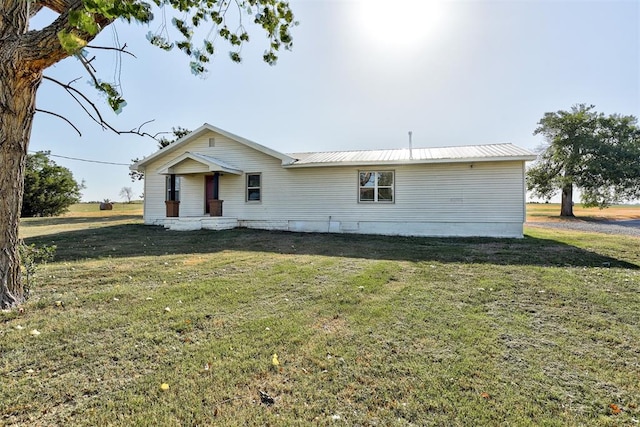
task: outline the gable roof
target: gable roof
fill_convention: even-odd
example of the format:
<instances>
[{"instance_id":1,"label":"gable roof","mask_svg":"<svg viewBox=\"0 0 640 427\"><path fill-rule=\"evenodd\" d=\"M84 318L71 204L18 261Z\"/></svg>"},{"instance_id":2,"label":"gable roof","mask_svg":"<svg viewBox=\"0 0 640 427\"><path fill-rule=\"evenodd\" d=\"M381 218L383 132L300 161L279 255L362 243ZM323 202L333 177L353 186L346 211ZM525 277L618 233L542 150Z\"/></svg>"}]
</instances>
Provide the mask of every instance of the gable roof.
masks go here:
<instances>
[{"instance_id":1,"label":"gable roof","mask_svg":"<svg viewBox=\"0 0 640 427\"><path fill-rule=\"evenodd\" d=\"M504 161L530 161L535 160L537 156L532 152L509 143L499 144L466 146L430 148L372 150L348 151L316 152L288 154L292 157L297 158L296 162L286 165L287 168L301 167L340 166L377 164L441 163Z\"/></svg>"},{"instance_id":2,"label":"gable roof","mask_svg":"<svg viewBox=\"0 0 640 427\"><path fill-rule=\"evenodd\" d=\"M209 171L214 172L225 172L237 175L241 175L243 171L221 160L211 156L199 153L186 152L161 167L158 173L161 174L170 174L172 173L171 169L186 160L190 159L202 164L209 168Z\"/></svg>"},{"instance_id":3,"label":"gable roof","mask_svg":"<svg viewBox=\"0 0 640 427\"><path fill-rule=\"evenodd\" d=\"M205 123L197 129L160 150L130 166L131 170L143 170L147 164L165 155L175 151L209 131L219 134L239 143L263 153L281 160L283 167L290 168L305 167L381 165L436 163L484 162L495 161L533 161L538 157L532 152L509 143L432 148L395 149L317 152L312 152L284 154L211 125ZM161 173L165 173L169 169L187 158L201 162L216 170L232 173L243 173L239 169L211 156L198 153L186 152L176 159L161 168Z\"/></svg>"},{"instance_id":4,"label":"gable roof","mask_svg":"<svg viewBox=\"0 0 640 427\"><path fill-rule=\"evenodd\" d=\"M283 165L291 163L295 161L295 159L287 155L259 144L206 123L195 130L167 146L148 156L130 166L130 169L137 170L143 169L149 163L159 158L177 150L181 147L196 139L207 132L213 132L226 137L234 141L281 160Z\"/></svg>"}]
</instances>

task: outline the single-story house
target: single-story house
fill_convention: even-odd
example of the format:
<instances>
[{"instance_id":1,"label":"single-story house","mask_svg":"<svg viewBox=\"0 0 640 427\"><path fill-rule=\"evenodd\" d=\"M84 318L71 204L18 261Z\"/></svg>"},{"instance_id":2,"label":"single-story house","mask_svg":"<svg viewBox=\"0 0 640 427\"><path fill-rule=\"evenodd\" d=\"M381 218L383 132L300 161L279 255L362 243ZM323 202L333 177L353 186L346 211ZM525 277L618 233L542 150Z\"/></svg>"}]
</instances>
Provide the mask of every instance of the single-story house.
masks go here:
<instances>
[{"instance_id":1,"label":"single-story house","mask_svg":"<svg viewBox=\"0 0 640 427\"><path fill-rule=\"evenodd\" d=\"M510 144L500 144L453 147L296 153L284 154L205 123L193 132L131 166L144 174L144 224L163 226L175 230L250 228L307 232L354 233L414 236L471 236L522 237L525 218L525 162L537 158L532 152Z\"/></svg>"}]
</instances>

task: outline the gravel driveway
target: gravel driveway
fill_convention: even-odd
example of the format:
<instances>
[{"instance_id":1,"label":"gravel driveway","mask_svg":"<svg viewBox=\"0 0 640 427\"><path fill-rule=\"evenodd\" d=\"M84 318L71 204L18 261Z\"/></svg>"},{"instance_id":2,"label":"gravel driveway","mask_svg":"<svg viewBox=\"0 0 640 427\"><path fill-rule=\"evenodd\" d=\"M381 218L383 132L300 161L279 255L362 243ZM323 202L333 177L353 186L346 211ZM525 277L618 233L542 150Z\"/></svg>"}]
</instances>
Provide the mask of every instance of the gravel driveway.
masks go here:
<instances>
[{"instance_id":1,"label":"gravel driveway","mask_svg":"<svg viewBox=\"0 0 640 427\"><path fill-rule=\"evenodd\" d=\"M549 228L570 229L591 232L596 232L610 234L627 235L640 237L640 220L609 220L603 221L565 220L567 221L549 222L526 222L525 226Z\"/></svg>"}]
</instances>

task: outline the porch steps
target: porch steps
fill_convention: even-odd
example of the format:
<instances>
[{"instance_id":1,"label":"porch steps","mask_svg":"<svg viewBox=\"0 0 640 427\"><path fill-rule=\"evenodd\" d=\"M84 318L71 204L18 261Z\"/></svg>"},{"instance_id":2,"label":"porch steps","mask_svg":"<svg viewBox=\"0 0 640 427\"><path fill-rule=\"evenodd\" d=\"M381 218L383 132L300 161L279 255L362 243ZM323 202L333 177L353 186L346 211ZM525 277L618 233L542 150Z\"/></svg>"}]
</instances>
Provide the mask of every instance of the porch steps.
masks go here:
<instances>
[{"instance_id":1,"label":"porch steps","mask_svg":"<svg viewBox=\"0 0 640 427\"><path fill-rule=\"evenodd\" d=\"M210 230L223 230L232 229L238 227L238 222L237 218L223 217L213 217L208 216L204 217L184 217L168 219L165 219L163 226L171 231L189 231L205 229Z\"/></svg>"}]
</instances>

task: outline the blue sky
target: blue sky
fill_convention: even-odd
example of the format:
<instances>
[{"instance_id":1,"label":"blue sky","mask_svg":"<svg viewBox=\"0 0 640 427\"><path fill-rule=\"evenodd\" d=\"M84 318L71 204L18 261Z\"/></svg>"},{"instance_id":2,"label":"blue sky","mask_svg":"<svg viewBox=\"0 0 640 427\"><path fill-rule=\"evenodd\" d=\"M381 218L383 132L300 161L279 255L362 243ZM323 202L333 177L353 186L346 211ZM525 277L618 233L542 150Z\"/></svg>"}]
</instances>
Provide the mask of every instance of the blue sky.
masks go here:
<instances>
[{"instance_id":1,"label":"blue sky","mask_svg":"<svg viewBox=\"0 0 640 427\"><path fill-rule=\"evenodd\" d=\"M253 40L242 48L243 62L237 65L228 59L228 46L218 43L218 53L205 79L191 75L186 57L178 51L167 53L149 45L144 35L159 28L159 22L143 25L118 22L103 31L93 45L111 45L116 36L137 58L122 56L120 70L114 53L93 50L98 75L107 82L119 75L127 105L119 116L109 112L105 101L94 95L79 61L70 57L44 73L65 82L81 77L76 86L95 98L107 118L118 129L130 129L152 119L143 129L153 134L179 126L194 129L206 122L282 152L391 148L408 147L408 131L412 131L414 147L429 147L509 142L534 150L544 141L531 134L544 112L568 109L575 103L593 104L603 113L640 114L640 1L531 1L291 0L291 6L300 25L293 29L294 50L282 53L275 68L263 63L261 57L267 42L259 32L251 31ZM37 113L32 132L30 151L49 150L55 155L123 164L156 151L156 141L129 135L118 136L93 124L61 89L45 81L38 93L37 106L64 115L80 128L82 137L59 118ZM55 162L72 170L76 179L85 181L83 200L120 199L120 188L133 187L135 196L142 194L142 183L131 183L126 166L96 164L54 157Z\"/></svg>"}]
</instances>

